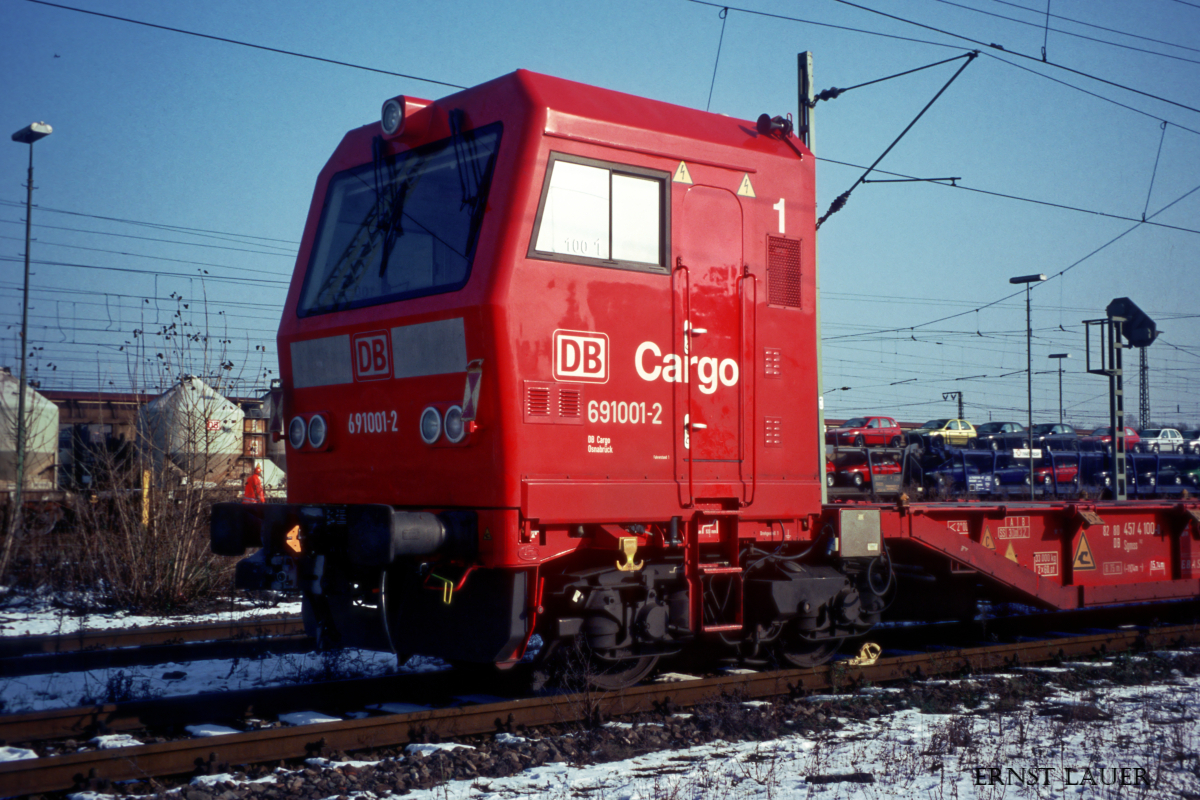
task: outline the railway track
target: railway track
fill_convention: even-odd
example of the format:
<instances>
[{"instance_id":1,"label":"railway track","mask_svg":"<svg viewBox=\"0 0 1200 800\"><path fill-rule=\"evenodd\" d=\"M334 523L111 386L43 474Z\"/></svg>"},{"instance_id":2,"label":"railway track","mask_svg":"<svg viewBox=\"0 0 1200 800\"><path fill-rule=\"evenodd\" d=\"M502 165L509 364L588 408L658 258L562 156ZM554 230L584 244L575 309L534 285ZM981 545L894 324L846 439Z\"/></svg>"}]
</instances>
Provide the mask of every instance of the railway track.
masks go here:
<instances>
[{"instance_id":1,"label":"railway track","mask_svg":"<svg viewBox=\"0 0 1200 800\"><path fill-rule=\"evenodd\" d=\"M613 717L693 705L734 692L749 699L813 692L863 681L875 683L1033 663L1141 648L1156 648L1200 642L1200 625L1191 624L1099 632L1039 640L888 657L862 667L840 663L809 669L731 675L674 683L639 686L621 692L563 695L380 716L329 723L270 729L206 739L187 739L113 750L100 750L0 764L0 784L8 794L23 794L67 790L88 779L113 781L192 773L195 769L222 770L230 766L298 758L330 751L351 751L400 745L415 741L485 734L504 727L562 724L600 716Z\"/></svg>"},{"instance_id":2,"label":"railway track","mask_svg":"<svg viewBox=\"0 0 1200 800\"><path fill-rule=\"evenodd\" d=\"M312 648L312 640L305 635L299 616L268 620L243 620L173 627L169 626L109 631L90 631L64 635L0 637L0 678L57 672L67 672L107 668L120 668L161 663L221 658L248 657L265 652L303 652Z\"/></svg>"}]
</instances>

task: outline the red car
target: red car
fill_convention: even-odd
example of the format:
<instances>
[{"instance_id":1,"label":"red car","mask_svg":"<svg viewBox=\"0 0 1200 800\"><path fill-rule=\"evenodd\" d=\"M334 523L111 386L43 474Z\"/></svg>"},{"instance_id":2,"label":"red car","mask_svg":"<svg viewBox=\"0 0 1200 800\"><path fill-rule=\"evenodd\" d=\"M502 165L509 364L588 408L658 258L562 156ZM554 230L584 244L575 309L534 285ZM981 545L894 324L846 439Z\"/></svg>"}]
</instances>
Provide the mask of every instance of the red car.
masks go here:
<instances>
[{"instance_id":1,"label":"red car","mask_svg":"<svg viewBox=\"0 0 1200 800\"><path fill-rule=\"evenodd\" d=\"M1081 438L1081 443L1086 448L1092 449L1107 450L1111 449L1112 435L1112 427L1106 426L1095 429L1091 435ZM1125 426L1126 452L1134 452L1138 450L1141 439L1137 431L1131 427Z\"/></svg>"},{"instance_id":2,"label":"red car","mask_svg":"<svg viewBox=\"0 0 1200 800\"><path fill-rule=\"evenodd\" d=\"M1053 469L1048 465L1036 467L1035 472L1038 482L1046 486L1051 486L1056 478L1059 487L1072 484L1077 480L1079 469L1077 463L1070 462L1056 464Z\"/></svg>"},{"instance_id":3,"label":"red car","mask_svg":"<svg viewBox=\"0 0 1200 800\"><path fill-rule=\"evenodd\" d=\"M855 446L882 446L899 447L903 441L903 432L894 419L889 417L861 417L848 420L838 427L826 433L826 443L834 445Z\"/></svg>"},{"instance_id":4,"label":"red car","mask_svg":"<svg viewBox=\"0 0 1200 800\"><path fill-rule=\"evenodd\" d=\"M842 484L861 488L872 483L872 472L876 475L885 475L900 474L902 465L894 461L888 460L881 460L873 462L870 471L866 460L861 457L842 462L836 469L837 482ZM830 476L830 464L827 468L827 483ZM834 485L831 481L828 485Z\"/></svg>"}]
</instances>

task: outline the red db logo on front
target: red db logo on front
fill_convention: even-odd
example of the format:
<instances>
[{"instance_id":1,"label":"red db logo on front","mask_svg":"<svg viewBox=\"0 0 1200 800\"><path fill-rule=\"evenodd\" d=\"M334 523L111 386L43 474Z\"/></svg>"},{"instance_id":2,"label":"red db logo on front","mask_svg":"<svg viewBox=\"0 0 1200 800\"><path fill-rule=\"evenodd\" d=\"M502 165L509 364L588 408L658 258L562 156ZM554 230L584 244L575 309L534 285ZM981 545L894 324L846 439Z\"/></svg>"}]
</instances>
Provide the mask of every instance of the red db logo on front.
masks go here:
<instances>
[{"instance_id":1,"label":"red db logo on front","mask_svg":"<svg viewBox=\"0 0 1200 800\"><path fill-rule=\"evenodd\" d=\"M390 345L390 334L386 331L372 331L353 335L352 343L355 380L376 380L388 378L392 376Z\"/></svg>"},{"instance_id":2,"label":"red db logo on front","mask_svg":"<svg viewBox=\"0 0 1200 800\"><path fill-rule=\"evenodd\" d=\"M606 334L600 333L563 330L556 330L553 337L554 351L554 376L556 380L575 381L608 382L609 341Z\"/></svg>"}]
</instances>

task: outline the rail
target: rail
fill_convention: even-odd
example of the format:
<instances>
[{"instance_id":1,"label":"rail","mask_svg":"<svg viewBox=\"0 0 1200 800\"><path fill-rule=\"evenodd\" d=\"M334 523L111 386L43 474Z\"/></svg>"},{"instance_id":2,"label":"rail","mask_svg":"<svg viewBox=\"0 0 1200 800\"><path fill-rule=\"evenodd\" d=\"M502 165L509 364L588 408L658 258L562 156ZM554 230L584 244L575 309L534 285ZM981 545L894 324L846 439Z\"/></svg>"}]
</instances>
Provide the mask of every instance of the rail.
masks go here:
<instances>
[{"instance_id":1,"label":"rail","mask_svg":"<svg viewBox=\"0 0 1200 800\"><path fill-rule=\"evenodd\" d=\"M509 725L535 726L574 722L598 716L611 717L691 706L723 694L738 693L750 699L817 691L862 681L882 682L927 676L1118 651L1135 647L1159 647L1200 641L1200 626L1187 625L1152 629L1127 630L879 659L867 667L838 663L818 668L729 676L678 683L638 686L619 693L564 695L276 729L198 740L190 739L136 747L93 751L0 764L0 783L7 793L20 795L67 790L88 778L113 781L190 773L200 766L210 769L309 756L330 750L350 751L399 745L421 739L458 737L490 733Z\"/></svg>"}]
</instances>

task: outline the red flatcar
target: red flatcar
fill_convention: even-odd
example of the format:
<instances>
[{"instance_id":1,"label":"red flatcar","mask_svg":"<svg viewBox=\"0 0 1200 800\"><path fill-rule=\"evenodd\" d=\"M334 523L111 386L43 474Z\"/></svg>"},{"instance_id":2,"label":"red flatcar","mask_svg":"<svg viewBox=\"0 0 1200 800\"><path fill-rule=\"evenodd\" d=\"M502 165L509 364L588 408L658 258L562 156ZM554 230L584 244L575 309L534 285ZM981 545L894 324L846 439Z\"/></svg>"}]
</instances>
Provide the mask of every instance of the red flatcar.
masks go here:
<instances>
[{"instance_id":1,"label":"red flatcar","mask_svg":"<svg viewBox=\"0 0 1200 800\"><path fill-rule=\"evenodd\" d=\"M823 506L818 405L814 156L785 126L747 122L521 71L434 102L399 97L385 103L383 120L347 133L318 179L278 337L288 449L288 505L216 507L212 526L213 549L230 555L263 545L237 568L239 587L301 588L309 629L329 641L504 666L520 659L535 631L544 640L543 657L572 644L589 653L597 686L622 686L643 677L659 659L702 637L733 648L743 657L815 664L876 623L898 587L887 545L935 580L922 596L961 595L960 565L1021 596L1070 607L1071 547L1091 507L1037 506L1035 512L968 506ZM1180 572L1179 546L1148 547L1172 564L1175 595L1195 593L1197 581ZM1171 509L1144 506L1137 525L1161 523Z\"/></svg>"}]
</instances>

